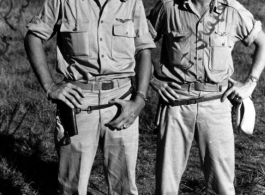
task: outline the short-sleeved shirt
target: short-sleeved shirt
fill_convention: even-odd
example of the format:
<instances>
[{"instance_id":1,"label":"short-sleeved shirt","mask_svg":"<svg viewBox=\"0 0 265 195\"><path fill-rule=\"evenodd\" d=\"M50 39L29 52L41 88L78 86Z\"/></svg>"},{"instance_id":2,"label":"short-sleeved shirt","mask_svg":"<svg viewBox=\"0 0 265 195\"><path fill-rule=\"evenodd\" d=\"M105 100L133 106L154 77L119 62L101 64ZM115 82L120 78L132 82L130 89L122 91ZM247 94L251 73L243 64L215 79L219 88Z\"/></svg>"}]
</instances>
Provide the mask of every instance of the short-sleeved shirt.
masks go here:
<instances>
[{"instance_id":1,"label":"short-sleeved shirt","mask_svg":"<svg viewBox=\"0 0 265 195\"><path fill-rule=\"evenodd\" d=\"M155 48L155 45L149 32L142 0L107 0L105 5L101 6L99 0L45 0L44 4L38 16L35 16L27 26L30 31L40 38L45 41L49 39L57 32L57 61L58 71L65 75L66 79L83 81L81 80L107 79L133 76L135 73L135 56L139 51L150 48Z\"/></svg>"},{"instance_id":2,"label":"short-sleeved shirt","mask_svg":"<svg viewBox=\"0 0 265 195\"><path fill-rule=\"evenodd\" d=\"M161 0L150 13L149 18L151 27L157 40L161 37L163 37L161 53L160 67L161 79L167 78L179 83L201 82L218 83L227 79L233 74L234 70L231 52L236 42L241 41L246 45L250 45L257 37L261 30L261 22L254 20L253 15L238 2L234 0L212 0L204 14L200 15L190 0Z\"/></svg>"}]
</instances>

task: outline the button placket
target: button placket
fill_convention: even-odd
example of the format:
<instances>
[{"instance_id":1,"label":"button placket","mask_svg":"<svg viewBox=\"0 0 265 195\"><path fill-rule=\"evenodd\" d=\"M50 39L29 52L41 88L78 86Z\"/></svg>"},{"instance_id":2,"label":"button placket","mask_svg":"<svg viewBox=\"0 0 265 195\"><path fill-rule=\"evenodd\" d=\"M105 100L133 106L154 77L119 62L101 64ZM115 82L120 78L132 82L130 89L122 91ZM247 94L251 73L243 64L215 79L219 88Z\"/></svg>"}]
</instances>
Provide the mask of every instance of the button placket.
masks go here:
<instances>
[{"instance_id":1,"label":"button placket","mask_svg":"<svg viewBox=\"0 0 265 195\"><path fill-rule=\"evenodd\" d=\"M105 22L103 14L102 13L98 27L98 49L100 58L99 60L101 61L105 59L104 49L103 34L102 32L104 32Z\"/></svg>"},{"instance_id":2,"label":"button placket","mask_svg":"<svg viewBox=\"0 0 265 195\"><path fill-rule=\"evenodd\" d=\"M196 54L197 73L197 79L199 80L203 80L204 72L203 59L202 61L203 57L203 53L204 49L202 48L203 49L197 49ZM197 48L199 48L200 45L198 45L199 44L204 44L203 40L204 40L203 28L204 28L203 25L203 19L200 19L199 23L198 24L197 35L196 40L201 39L201 41L197 41L196 45L197 43Z\"/></svg>"}]
</instances>

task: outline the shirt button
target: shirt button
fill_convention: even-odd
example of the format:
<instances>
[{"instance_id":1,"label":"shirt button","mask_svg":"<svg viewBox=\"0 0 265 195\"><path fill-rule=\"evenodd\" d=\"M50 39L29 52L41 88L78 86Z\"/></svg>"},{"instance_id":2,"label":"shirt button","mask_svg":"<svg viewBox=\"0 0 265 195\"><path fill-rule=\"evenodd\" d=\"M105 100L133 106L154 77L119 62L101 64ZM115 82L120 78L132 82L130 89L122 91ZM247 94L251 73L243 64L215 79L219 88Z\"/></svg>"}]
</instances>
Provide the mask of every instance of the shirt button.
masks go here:
<instances>
[{"instance_id":1,"label":"shirt button","mask_svg":"<svg viewBox=\"0 0 265 195\"><path fill-rule=\"evenodd\" d=\"M102 58L104 58L104 55L101 55Z\"/></svg>"},{"instance_id":2,"label":"shirt button","mask_svg":"<svg viewBox=\"0 0 265 195\"><path fill-rule=\"evenodd\" d=\"M199 80L202 80L203 79L201 75L199 78Z\"/></svg>"},{"instance_id":3,"label":"shirt button","mask_svg":"<svg viewBox=\"0 0 265 195\"><path fill-rule=\"evenodd\" d=\"M103 20L101 20L101 23L103 23Z\"/></svg>"},{"instance_id":4,"label":"shirt button","mask_svg":"<svg viewBox=\"0 0 265 195\"><path fill-rule=\"evenodd\" d=\"M222 46L225 46L225 43L222 43Z\"/></svg>"},{"instance_id":5,"label":"shirt button","mask_svg":"<svg viewBox=\"0 0 265 195\"><path fill-rule=\"evenodd\" d=\"M200 20L200 23L204 22L202 21L204 20Z\"/></svg>"},{"instance_id":6,"label":"shirt button","mask_svg":"<svg viewBox=\"0 0 265 195\"><path fill-rule=\"evenodd\" d=\"M100 38L100 41L102 41L102 38Z\"/></svg>"},{"instance_id":7,"label":"shirt button","mask_svg":"<svg viewBox=\"0 0 265 195\"><path fill-rule=\"evenodd\" d=\"M126 35L128 35L128 32L126 32Z\"/></svg>"}]
</instances>

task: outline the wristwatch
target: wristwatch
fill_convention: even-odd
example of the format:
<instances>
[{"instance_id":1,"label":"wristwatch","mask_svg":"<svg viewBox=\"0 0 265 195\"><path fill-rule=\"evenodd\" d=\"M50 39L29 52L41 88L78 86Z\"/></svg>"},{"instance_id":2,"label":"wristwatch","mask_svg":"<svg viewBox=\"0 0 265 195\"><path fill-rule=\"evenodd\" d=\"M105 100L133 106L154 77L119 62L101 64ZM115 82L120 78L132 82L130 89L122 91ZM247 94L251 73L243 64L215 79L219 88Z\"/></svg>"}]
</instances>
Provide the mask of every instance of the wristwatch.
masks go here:
<instances>
[{"instance_id":1,"label":"wristwatch","mask_svg":"<svg viewBox=\"0 0 265 195\"><path fill-rule=\"evenodd\" d=\"M251 75L247 78L249 79L253 82L258 82L259 78L256 77L252 75Z\"/></svg>"}]
</instances>

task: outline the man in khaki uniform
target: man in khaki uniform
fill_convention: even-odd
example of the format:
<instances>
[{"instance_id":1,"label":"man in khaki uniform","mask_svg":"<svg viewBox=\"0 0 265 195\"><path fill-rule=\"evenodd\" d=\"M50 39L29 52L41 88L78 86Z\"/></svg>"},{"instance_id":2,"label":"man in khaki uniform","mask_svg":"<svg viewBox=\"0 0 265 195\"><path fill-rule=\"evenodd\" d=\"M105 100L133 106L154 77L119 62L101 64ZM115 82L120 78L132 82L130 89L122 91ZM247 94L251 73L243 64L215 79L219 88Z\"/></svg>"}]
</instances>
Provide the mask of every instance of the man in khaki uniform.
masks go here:
<instances>
[{"instance_id":1,"label":"man in khaki uniform","mask_svg":"<svg viewBox=\"0 0 265 195\"><path fill-rule=\"evenodd\" d=\"M156 195L178 195L180 181L186 166L193 139L197 142L200 154L201 166L205 176L206 190L208 194L234 195L235 191L233 183L234 179L235 161L234 138L231 120L231 101L241 101L251 95L257 84L258 79L265 65L265 37L260 22L255 20L250 12L235 0L160 0L152 11L149 17L151 24L150 30L154 35L156 41L163 37L160 65L155 76L150 83L161 96L159 134L157 160ZM244 83L234 81L230 78L234 71L231 53L236 41L241 41L247 46L255 43L256 49L252 69Z\"/></svg>"},{"instance_id":2,"label":"man in khaki uniform","mask_svg":"<svg viewBox=\"0 0 265 195\"><path fill-rule=\"evenodd\" d=\"M27 26L29 30L25 39L25 46L31 64L48 98L57 102L63 102L71 108L75 108L79 111L76 115L78 134L71 137L71 143L66 143L68 134L63 126L59 117L57 117L56 140L55 140L59 156L59 169L58 173L59 187L59 195L86 195L88 182L96 151L99 144L103 152L106 177L110 195L138 194L135 182L135 170L138 146L138 116L145 104L151 69L150 48L156 47L148 30L144 8L141 0L45 0L39 15L33 18ZM57 32L57 69L64 77L64 81L60 83L55 83L48 68L42 43L50 39ZM128 91L131 87L131 78L136 75L136 85L132 94L128 96ZM126 100L119 99L123 96Z\"/></svg>"}]
</instances>

